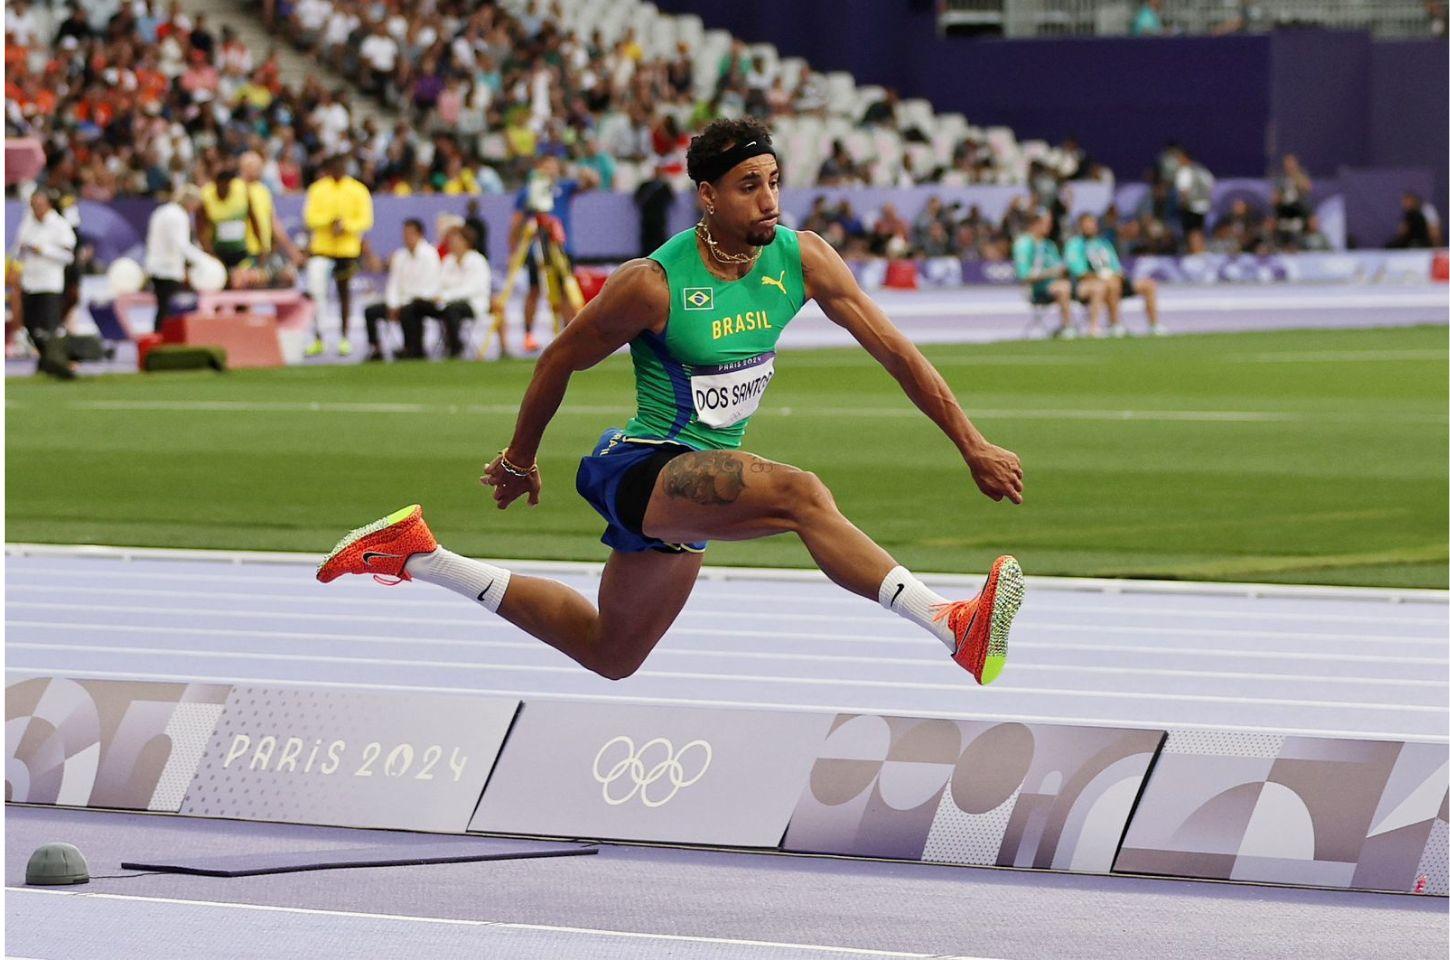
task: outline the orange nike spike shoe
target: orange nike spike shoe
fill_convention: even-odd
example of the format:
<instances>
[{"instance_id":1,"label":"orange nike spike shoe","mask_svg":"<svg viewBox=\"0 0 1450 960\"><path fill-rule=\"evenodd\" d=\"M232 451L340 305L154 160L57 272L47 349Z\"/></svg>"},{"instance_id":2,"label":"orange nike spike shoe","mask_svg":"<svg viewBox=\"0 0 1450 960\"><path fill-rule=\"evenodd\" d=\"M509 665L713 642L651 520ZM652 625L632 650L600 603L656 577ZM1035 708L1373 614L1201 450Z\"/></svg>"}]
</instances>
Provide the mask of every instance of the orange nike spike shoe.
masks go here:
<instances>
[{"instance_id":1,"label":"orange nike spike shoe","mask_svg":"<svg viewBox=\"0 0 1450 960\"><path fill-rule=\"evenodd\" d=\"M974 599L946 604L937 607L933 618L939 621L945 619L956 640L956 647L952 659L972 674L980 685L990 684L1001 674L1006 660L1010 626L1022 603L1024 590L1022 570L1017 560L1010 556L1000 556L994 563L981 592Z\"/></svg>"},{"instance_id":2,"label":"orange nike spike shoe","mask_svg":"<svg viewBox=\"0 0 1450 960\"><path fill-rule=\"evenodd\" d=\"M407 560L415 554L433 552L439 545L424 521L421 506L414 503L381 519L352 531L340 540L318 566L316 576L319 581L327 583L345 574L371 574L381 582L395 582L412 579L404 570Z\"/></svg>"}]
</instances>

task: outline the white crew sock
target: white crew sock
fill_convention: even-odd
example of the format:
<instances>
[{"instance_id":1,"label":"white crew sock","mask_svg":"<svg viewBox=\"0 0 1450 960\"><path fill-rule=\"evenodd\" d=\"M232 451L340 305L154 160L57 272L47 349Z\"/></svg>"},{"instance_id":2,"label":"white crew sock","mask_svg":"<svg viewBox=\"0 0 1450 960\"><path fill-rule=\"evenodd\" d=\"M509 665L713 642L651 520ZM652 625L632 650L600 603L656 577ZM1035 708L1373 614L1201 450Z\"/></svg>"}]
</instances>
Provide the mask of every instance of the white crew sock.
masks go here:
<instances>
[{"instance_id":1,"label":"white crew sock","mask_svg":"<svg viewBox=\"0 0 1450 960\"><path fill-rule=\"evenodd\" d=\"M440 547L432 552L415 554L407 560L404 570L412 578L444 587L465 596L496 613L504 597L511 576L508 570L480 561L464 557Z\"/></svg>"},{"instance_id":2,"label":"white crew sock","mask_svg":"<svg viewBox=\"0 0 1450 960\"><path fill-rule=\"evenodd\" d=\"M933 634L945 645L950 652L955 653L956 640L945 618L934 620L933 607L948 603L945 599L930 589L904 567L896 566L887 574L880 587L878 597L881 606L917 624Z\"/></svg>"}]
</instances>

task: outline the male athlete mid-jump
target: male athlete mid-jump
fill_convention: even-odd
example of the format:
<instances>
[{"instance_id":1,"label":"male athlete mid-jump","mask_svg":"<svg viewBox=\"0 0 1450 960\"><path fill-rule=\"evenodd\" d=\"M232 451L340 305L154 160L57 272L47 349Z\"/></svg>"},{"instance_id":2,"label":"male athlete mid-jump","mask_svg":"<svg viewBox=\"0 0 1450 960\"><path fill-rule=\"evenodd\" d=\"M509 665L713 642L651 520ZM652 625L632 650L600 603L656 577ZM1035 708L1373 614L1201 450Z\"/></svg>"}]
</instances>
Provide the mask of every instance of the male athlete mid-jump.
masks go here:
<instances>
[{"instance_id":1,"label":"male athlete mid-jump","mask_svg":"<svg viewBox=\"0 0 1450 960\"><path fill-rule=\"evenodd\" d=\"M316 576L325 583L347 573L423 580L459 592L601 675L618 680L636 671L681 611L695 583L707 540L750 540L786 532L797 534L828 578L929 630L981 684L996 679L1005 661L1009 626L1023 599L1022 573L1015 558L998 557L978 597L951 603L932 591L842 515L825 485L814 474L740 451L746 425L774 374L776 339L807 300L815 299L827 317L844 328L898 381L910 399L957 446L979 490L994 500L1022 501L1023 476L1017 455L989 443L970 422L939 373L861 290L844 262L819 235L778 227L779 171L768 131L758 120L716 120L690 143L687 166L705 213L697 226L674 236L649 257L625 263L540 357L521 405L512 441L483 471L500 510L522 496L537 505L542 485L535 457L546 427L563 401L569 379L628 345L636 374L638 413L624 428L610 428L580 465L575 487L608 523L603 542L613 548L602 574L597 605L558 581L519 574L440 549L416 504L352 532L323 561Z\"/></svg>"}]
</instances>

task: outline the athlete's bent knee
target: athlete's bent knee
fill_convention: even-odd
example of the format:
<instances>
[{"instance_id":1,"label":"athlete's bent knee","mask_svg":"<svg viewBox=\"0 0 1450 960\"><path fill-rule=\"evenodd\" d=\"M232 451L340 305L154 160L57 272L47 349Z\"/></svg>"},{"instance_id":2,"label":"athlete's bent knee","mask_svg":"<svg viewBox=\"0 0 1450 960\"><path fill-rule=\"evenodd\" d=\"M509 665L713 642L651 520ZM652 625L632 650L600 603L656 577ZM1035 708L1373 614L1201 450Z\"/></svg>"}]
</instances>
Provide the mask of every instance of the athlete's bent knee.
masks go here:
<instances>
[{"instance_id":1,"label":"athlete's bent knee","mask_svg":"<svg viewBox=\"0 0 1450 960\"><path fill-rule=\"evenodd\" d=\"M596 663L590 665L590 669L601 677L613 681L618 681L626 679L638 671L643 661L638 658L628 656L618 657L601 657Z\"/></svg>"},{"instance_id":2,"label":"athlete's bent knee","mask_svg":"<svg viewBox=\"0 0 1450 960\"><path fill-rule=\"evenodd\" d=\"M807 522L825 512L834 511L836 507L834 499L829 489L817 475L808 471L797 471L790 474L781 493L789 517L798 522Z\"/></svg>"},{"instance_id":3,"label":"athlete's bent knee","mask_svg":"<svg viewBox=\"0 0 1450 960\"><path fill-rule=\"evenodd\" d=\"M581 664L593 672L606 679L617 681L622 680L634 674L642 664L644 658L635 644L623 643L608 635L597 635L592 638L587 657L580 660Z\"/></svg>"}]
</instances>

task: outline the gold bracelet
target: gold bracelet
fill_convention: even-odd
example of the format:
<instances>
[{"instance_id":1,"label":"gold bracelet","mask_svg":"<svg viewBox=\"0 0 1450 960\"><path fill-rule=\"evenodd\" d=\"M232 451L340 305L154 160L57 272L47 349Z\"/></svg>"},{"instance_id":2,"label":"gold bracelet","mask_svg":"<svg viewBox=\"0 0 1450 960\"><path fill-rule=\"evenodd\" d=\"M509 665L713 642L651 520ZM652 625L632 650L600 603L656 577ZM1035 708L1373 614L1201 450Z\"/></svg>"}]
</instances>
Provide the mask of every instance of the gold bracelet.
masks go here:
<instances>
[{"instance_id":1,"label":"gold bracelet","mask_svg":"<svg viewBox=\"0 0 1450 960\"><path fill-rule=\"evenodd\" d=\"M537 463L525 470L510 462L507 458L506 449L500 451L499 457L500 465L506 473L517 478L523 479L527 479L532 475L537 473L538 469Z\"/></svg>"}]
</instances>

